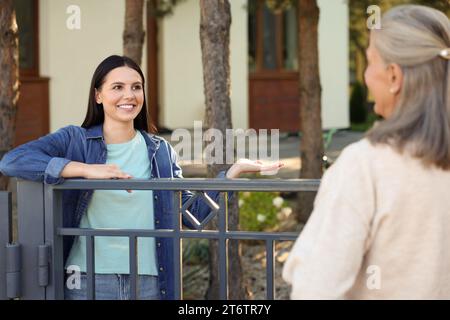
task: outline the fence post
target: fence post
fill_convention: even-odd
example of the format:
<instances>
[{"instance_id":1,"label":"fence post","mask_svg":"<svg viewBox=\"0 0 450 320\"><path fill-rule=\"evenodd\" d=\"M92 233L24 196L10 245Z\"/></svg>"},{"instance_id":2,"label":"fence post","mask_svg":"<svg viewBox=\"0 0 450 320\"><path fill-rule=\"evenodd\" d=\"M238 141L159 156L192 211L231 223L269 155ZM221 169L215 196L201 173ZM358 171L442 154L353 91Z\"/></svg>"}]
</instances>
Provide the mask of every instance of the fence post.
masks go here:
<instances>
[{"instance_id":1,"label":"fence post","mask_svg":"<svg viewBox=\"0 0 450 320\"><path fill-rule=\"evenodd\" d=\"M227 236L228 228L228 192L221 192L219 200L219 219L218 223L219 229L219 236L218 240L219 242L219 295L221 300L228 300L228 247L228 240Z\"/></svg>"},{"instance_id":2,"label":"fence post","mask_svg":"<svg viewBox=\"0 0 450 320\"><path fill-rule=\"evenodd\" d=\"M45 300L45 286L40 286L39 279L39 274L40 270L39 261L39 246L44 245L44 211L43 188L43 184L41 183L22 180L18 180L17 187L17 201L18 223L18 242L21 246L22 256L22 282L21 299L30 300Z\"/></svg>"},{"instance_id":3,"label":"fence post","mask_svg":"<svg viewBox=\"0 0 450 320\"><path fill-rule=\"evenodd\" d=\"M58 229L63 227L62 196L62 190L54 190L51 185L45 185L44 195L45 194L44 200L45 204L45 242L51 246L51 259L49 283L46 292L46 299L51 300L64 300L64 268L63 245L63 236L58 235Z\"/></svg>"},{"instance_id":4,"label":"fence post","mask_svg":"<svg viewBox=\"0 0 450 320\"><path fill-rule=\"evenodd\" d=\"M180 233L181 227L181 203L182 203L180 191L173 192L173 223L174 236L172 239L173 243L174 273L174 300L182 300L183 296L182 257L182 251L181 246L182 242Z\"/></svg>"},{"instance_id":5,"label":"fence post","mask_svg":"<svg viewBox=\"0 0 450 320\"><path fill-rule=\"evenodd\" d=\"M7 300L6 287L6 248L7 244L11 243L12 239L12 215L11 196L10 192L1 191L0 194L0 300Z\"/></svg>"},{"instance_id":6,"label":"fence post","mask_svg":"<svg viewBox=\"0 0 450 320\"><path fill-rule=\"evenodd\" d=\"M274 249L274 241L271 239L266 239L266 280L267 284L266 289L266 296L267 300L273 300L275 296L274 277L275 260Z\"/></svg>"}]
</instances>

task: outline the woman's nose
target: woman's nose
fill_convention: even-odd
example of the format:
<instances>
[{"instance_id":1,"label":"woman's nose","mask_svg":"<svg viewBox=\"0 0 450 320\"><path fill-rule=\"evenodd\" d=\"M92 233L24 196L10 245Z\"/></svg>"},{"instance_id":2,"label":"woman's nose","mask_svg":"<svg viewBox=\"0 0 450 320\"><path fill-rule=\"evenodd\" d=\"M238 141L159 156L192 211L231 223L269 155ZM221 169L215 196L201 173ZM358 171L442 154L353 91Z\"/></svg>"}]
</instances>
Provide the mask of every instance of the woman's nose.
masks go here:
<instances>
[{"instance_id":1,"label":"woman's nose","mask_svg":"<svg viewBox=\"0 0 450 320\"><path fill-rule=\"evenodd\" d=\"M128 98L133 99L135 98L135 94L131 87L130 88L126 88L124 94L124 98Z\"/></svg>"}]
</instances>

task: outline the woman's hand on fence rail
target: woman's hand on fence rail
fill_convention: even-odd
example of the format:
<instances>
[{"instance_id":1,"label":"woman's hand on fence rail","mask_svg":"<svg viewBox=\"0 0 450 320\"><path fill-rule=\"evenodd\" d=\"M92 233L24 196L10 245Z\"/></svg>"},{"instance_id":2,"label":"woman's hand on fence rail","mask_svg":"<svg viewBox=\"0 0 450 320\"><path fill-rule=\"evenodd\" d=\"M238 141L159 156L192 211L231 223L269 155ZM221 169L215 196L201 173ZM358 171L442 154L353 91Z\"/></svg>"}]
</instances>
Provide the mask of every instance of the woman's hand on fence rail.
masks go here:
<instances>
[{"instance_id":1,"label":"woman's hand on fence rail","mask_svg":"<svg viewBox=\"0 0 450 320\"><path fill-rule=\"evenodd\" d=\"M65 167L61 173L61 176L65 178L72 178L81 177L87 179L129 179L134 178L129 174L122 172L118 165L112 164L88 164L72 161L65 166ZM127 192L131 193L131 190L127 190Z\"/></svg>"}]
</instances>

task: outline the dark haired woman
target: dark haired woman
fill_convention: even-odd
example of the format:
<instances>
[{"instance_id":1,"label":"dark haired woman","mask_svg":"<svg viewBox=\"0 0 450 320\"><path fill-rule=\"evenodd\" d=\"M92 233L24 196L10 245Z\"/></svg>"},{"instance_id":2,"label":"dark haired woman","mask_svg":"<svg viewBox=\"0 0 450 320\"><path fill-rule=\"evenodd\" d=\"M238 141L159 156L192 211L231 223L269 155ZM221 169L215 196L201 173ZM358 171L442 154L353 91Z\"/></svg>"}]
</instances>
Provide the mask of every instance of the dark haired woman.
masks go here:
<instances>
[{"instance_id":1,"label":"dark haired woman","mask_svg":"<svg viewBox=\"0 0 450 320\"><path fill-rule=\"evenodd\" d=\"M145 85L143 73L137 64L127 57L110 56L99 65L94 73L90 89L87 115L81 127L69 126L39 139L20 146L6 154L0 163L0 171L5 175L52 184L62 183L65 178L108 179L123 179L182 178L181 168L177 165L175 151L164 139L148 133L147 109L144 89ZM146 229L171 229L172 199L168 191L147 190L128 192L117 190L88 191L82 190L68 190L63 193L64 227ZM138 244L139 299L173 299L173 289L172 240L164 238L140 238ZM97 237L95 249L96 299L128 299L130 294L128 243L127 238L111 237ZM72 289L65 285L65 299L86 299L86 267L85 236L74 239L65 239L65 265L69 270L76 266L82 271L81 287ZM264 165L257 161L242 160L235 163L226 173L222 172L219 177L233 178L244 172L257 172L278 169L281 164ZM201 221L209 212L208 206L197 200L190 209ZM186 190L183 194L183 204L193 195ZM211 191L210 195L214 200L219 194Z\"/></svg>"}]
</instances>

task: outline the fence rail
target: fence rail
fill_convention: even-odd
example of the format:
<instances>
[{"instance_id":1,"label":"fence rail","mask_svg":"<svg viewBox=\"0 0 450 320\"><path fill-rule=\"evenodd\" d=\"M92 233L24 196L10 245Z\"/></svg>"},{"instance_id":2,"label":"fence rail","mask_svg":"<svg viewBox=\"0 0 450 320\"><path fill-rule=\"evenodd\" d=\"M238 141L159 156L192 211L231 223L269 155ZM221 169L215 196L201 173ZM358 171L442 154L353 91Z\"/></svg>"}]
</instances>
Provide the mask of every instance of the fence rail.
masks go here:
<instances>
[{"instance_id":1,"label":"fence rail","mask_svg":"<svg viewBox=\"0 0 450 320\"><path fill-rule=\"evenodd\" d=\"M292 192L317 191L320 180L293 179L289 180L261 179L254 180L244 179L156 179L152 180L68 180L59 185L44 185L40 183L25 181L18 181L18 242L21 252L22 262L19 268L22 281L20 293L6 295L7 287L5 282L0 282L0 299L14 298L31 299L64 299L63 236L86 236L86 247L87 287L88 299L95 299L95 284L94 280L95 260L94 237L128 237L129 241L130 259L131 299L137 299L137 239L144 237L174 238L174 248L173 257L175 280L175 299L182 299L182 273L181 240L185 238L190 239L214 239L218 241L220 299L228 299L228 240L264 240L266 245L266 272L267 286L266 295L269 300L275 297L274 274L274 249L275 241L291 241L296 239L297 234L292 232L256 232L228 230L227 192L236 191L273 192L271 191ZM142 229L117 229L113 230L97 229L63 228L62 205L62 190L173 190L173 229L146 230ZM0 251L0 281L7 275L4 265L8 264L6 244L10 244L11 218L10 195L4 192L0 196L0 232L2 244ZM189 190L194 192L194 197L201 197L213 209L204 223L193 221L186 205L181 204L181 190ZM197 230L182 230L181 220L183 216L193 223L197 223ZM205 195L205 191L220 191L219 204ZM215 218L219 221L217 230L204 230L206 223ZM3 231L7 232L7 238L3 235Z\"/></svg>"}]
</instances>

